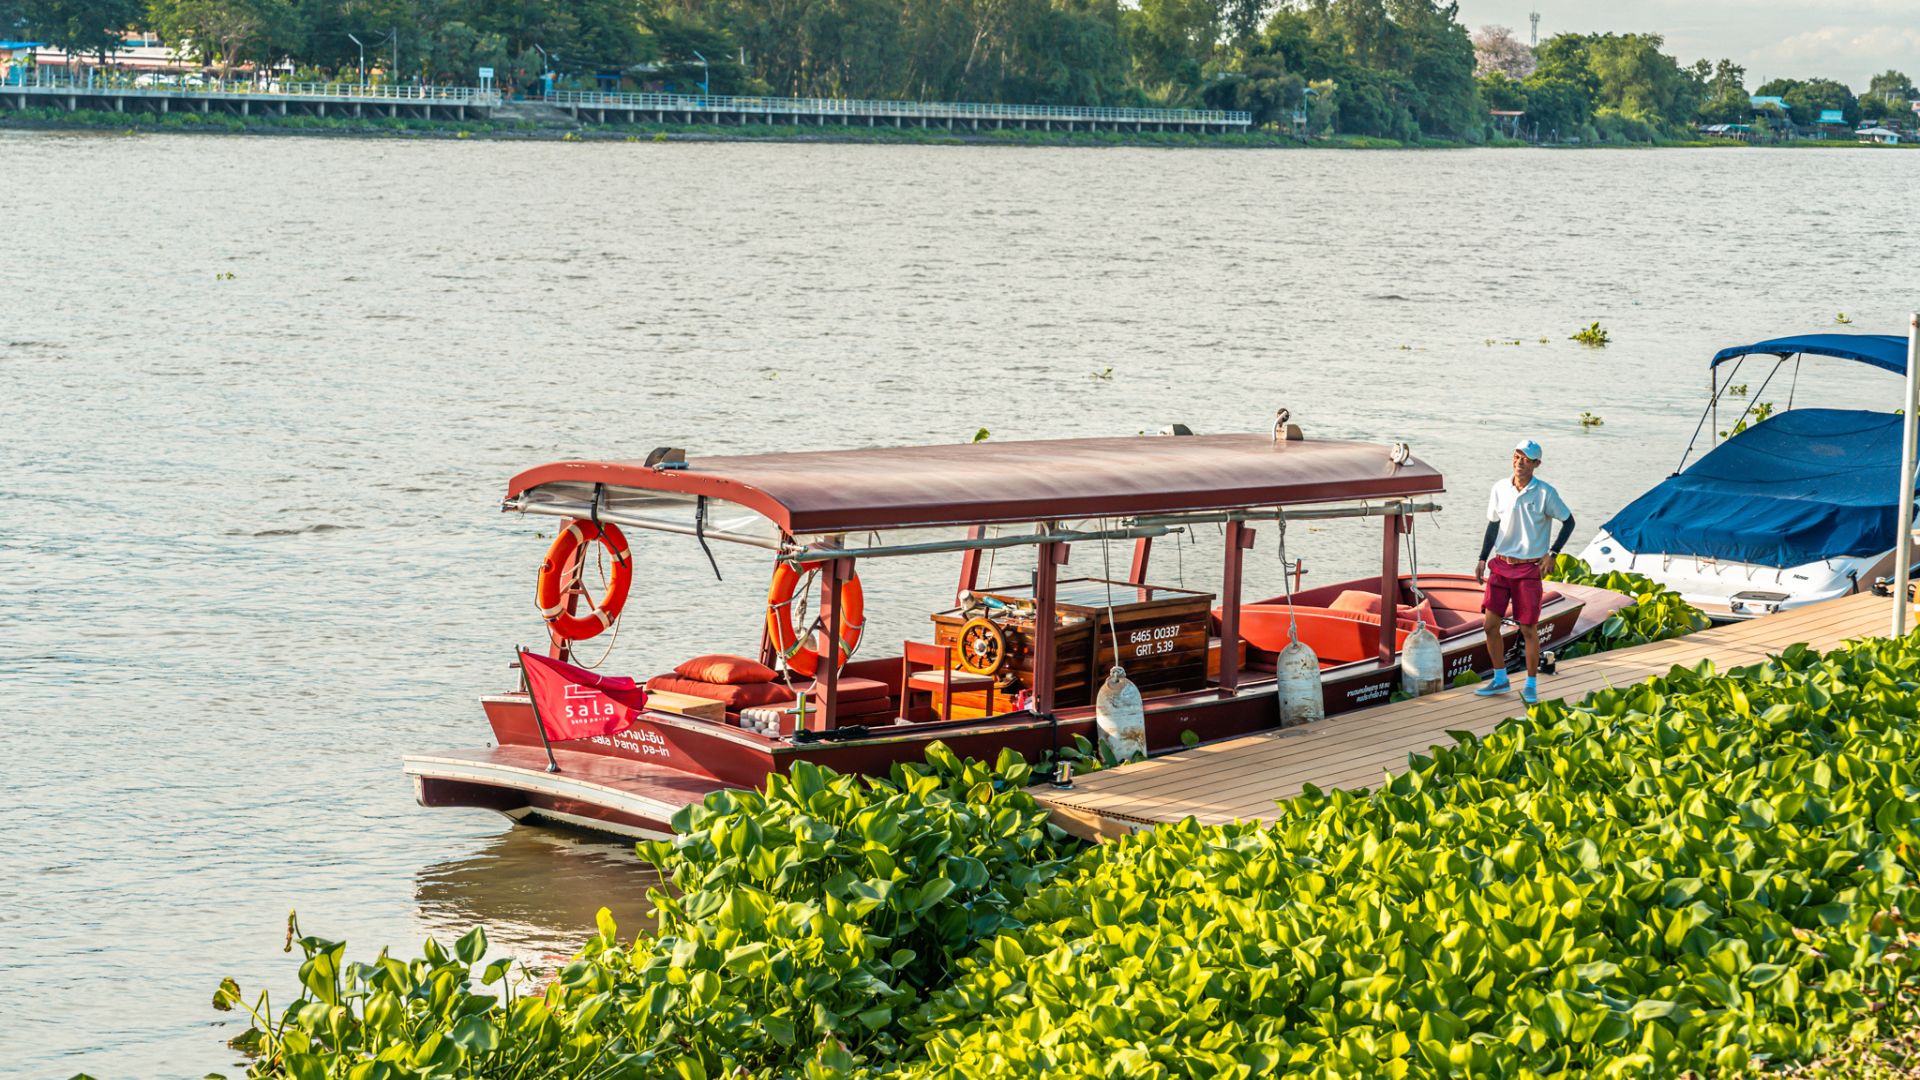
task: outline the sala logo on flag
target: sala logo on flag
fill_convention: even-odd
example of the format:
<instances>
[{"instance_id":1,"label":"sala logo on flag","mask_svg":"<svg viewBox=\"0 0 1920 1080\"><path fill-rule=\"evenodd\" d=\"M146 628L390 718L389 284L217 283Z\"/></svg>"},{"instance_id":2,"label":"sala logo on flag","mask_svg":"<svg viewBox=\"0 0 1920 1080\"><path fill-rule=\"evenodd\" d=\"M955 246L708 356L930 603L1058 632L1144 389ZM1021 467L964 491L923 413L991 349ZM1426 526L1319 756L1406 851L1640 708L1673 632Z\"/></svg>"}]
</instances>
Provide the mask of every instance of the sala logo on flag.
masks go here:
<instances>
[{"instance_id":1,"label":"sala logo on flag","mask_svg":"<svg viewBox=\"0 0 1920 1080\"><path fill-rule=\"evenodd\" d=\"M583 722L616 718L622 715L622 708L596 688L574 684L565 685L563 703L564 719L570 722Z\"/></svg>"}]
</instances>

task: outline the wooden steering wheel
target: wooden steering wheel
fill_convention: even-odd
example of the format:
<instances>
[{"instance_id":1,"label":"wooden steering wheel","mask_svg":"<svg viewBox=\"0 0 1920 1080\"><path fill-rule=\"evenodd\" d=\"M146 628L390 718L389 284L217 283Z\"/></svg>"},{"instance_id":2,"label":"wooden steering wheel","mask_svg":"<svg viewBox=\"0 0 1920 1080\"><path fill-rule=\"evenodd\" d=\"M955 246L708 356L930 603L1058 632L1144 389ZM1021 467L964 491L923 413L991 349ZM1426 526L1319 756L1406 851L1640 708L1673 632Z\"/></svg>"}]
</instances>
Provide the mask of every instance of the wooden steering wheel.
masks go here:
<instances>
[{"instance_id":1,"label":"wooden steering wheel","mask_svg":"<svg viewBox=\"0 0 1920 1080\"><path fill-rule=\"evenodd\" d=\"M977 674L991 676L998 672L1006 658L1007 650L1004 633L998 625L984 617L976 617L967 621L960 629L957 641L959 663L964 670Z\"/></svg>"}]
</instances>

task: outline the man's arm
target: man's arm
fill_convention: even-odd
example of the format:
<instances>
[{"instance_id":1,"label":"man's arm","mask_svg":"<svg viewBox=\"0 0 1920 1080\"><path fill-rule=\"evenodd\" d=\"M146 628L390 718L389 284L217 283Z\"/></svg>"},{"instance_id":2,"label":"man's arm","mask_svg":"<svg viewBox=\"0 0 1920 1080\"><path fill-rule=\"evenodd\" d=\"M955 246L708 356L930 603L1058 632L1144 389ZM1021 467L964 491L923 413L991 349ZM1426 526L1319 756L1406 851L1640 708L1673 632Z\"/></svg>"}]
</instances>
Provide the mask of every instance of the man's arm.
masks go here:
<instances>
[{"instance_id":1,"label":"man's arm","mask_svg":"<svg viewBox=\"0 0 1920 1080\"><path fill-rule=\"evenodd\" d=\"M1486 528L1476 570L1476 580L1484 581L1486 563L1496 541L1500 523L1496 521L1490 521Z\"/></svg>"},{"instance_id":2,"label":"man's arm","mask_svg":"<svg viewBox=\"0 0 1920 1080\"><path fill-rule=\"evenodd\" d=\"M1575 527L1575 520L1571 512L1563 521L1557 537L1551 546L1550 551L1543 561L1543 570L1551 568L1553 556L1559 554L1568 541Z\"/></svg>"}]
</instances>

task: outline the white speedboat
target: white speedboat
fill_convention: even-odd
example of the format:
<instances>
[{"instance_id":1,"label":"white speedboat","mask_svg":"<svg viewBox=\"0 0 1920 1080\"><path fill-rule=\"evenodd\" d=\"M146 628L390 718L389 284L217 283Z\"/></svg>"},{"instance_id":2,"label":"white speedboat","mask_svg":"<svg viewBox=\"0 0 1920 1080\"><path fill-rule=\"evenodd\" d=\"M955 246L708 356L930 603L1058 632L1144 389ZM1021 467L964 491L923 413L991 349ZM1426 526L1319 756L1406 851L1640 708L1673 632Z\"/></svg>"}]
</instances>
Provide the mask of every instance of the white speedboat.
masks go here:
<instances>
[{"instance_id":1,"label":"white speedboat","mask_svg":"<svg viewBox=\"0 0 1920 1080\"><path fill-rule=\"evenodd\" d=\"M1789 409L1744 426L1757 393L1750 396L1730 438L1632 502L1606 523L1581 555L1596 571L1627 570L1661 582L1715 620L1745 619L1862 591L1892 570L1902 514L1898 496L1903 417L1893 412L1822 408ZM1905 374L1907 339L1885 335L1823 333L1775 339L1722 350L1713 358L1714 390L1709 416L1739 367L1722 380L1719 365L1749 357L1774 357L1773 373L1802 356L1835 357ZM1904 520L1911 528L1912 504L1909 499Z\"/></svg>"}]
</instances>

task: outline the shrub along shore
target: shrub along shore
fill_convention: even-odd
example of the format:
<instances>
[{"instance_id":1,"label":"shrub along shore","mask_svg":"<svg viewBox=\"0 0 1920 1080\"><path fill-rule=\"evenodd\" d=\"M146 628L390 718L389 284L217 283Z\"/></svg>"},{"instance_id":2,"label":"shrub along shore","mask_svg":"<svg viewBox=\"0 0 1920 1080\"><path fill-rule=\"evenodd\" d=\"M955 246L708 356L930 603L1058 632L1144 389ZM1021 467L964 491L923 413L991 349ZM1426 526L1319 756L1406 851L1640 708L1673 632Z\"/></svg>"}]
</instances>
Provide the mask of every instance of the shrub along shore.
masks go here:
<instances>
[{"instance_id":1,"label":"shrub along shore","mask_svg":"<svg viewBox=\"0 0 1920 1080\"><path fill-rule=\"evenodd\" d=\"M1309 791L1281 804L1271 824L1173 825L1094 847L1068 841L1025 790L1033 771L1012 753L991 764L960 760L941 747L883 779L842 776L804 764L759 792L718 792L677 819L678 841L638 846L669 884L651 892L659 926L623 944L609 916L573 961L543 980L502 960L487 964L482 930L416 958L348 962L345 943L299 935L301 992L289 1005L223 983L214 1004L251 1012L252 1076L387 1078L440 1076L631 1077L1342 1076L1735 1075L1842 1055L1857 1063L1916 1023L1912 999L1920 819L1914 747L1920 742L1920 632L1906 639L1857 641L1822 655L1797 645L1765 663L1718 673L1706 664L1570 703L1546 702L1484 737L1434 749L1372 791ZM1679 631L1672 611L1613 629L1620 640Z\"/></svg>"}]
</instances>

